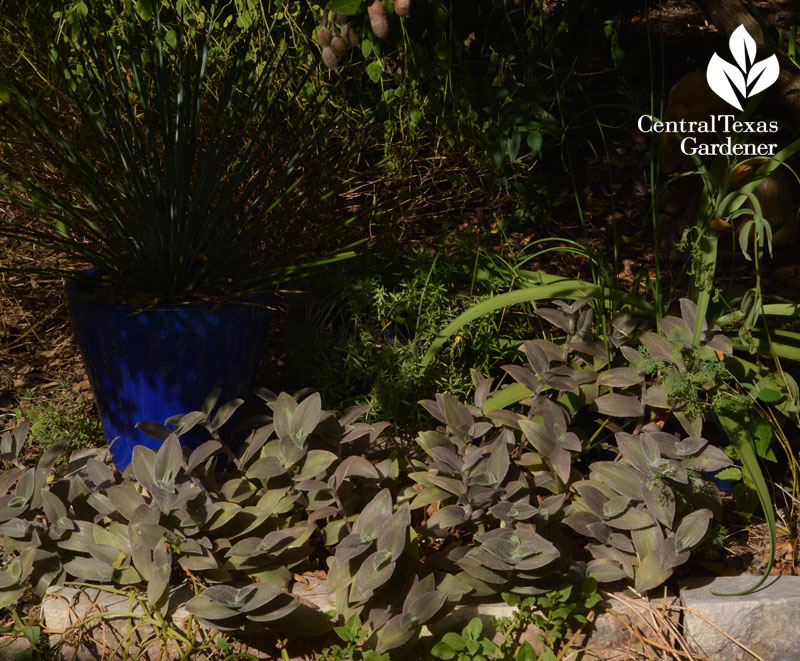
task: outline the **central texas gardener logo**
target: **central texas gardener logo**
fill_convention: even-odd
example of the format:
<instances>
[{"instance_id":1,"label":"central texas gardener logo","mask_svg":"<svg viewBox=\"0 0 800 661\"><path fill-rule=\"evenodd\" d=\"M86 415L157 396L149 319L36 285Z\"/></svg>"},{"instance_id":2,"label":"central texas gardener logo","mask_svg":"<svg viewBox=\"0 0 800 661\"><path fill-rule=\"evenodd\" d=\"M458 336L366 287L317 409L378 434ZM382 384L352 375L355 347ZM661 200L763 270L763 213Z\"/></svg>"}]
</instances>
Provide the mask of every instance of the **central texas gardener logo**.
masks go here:
<instances>
[{"instance_id":1,"label":"central texas gardener logo","mask_svg":"<svg viewBox=\"0 0 800 661\"><path fill-rule=\"evenodd\" d=\"M765 143L768 135L780 131L777 121L760 120L756 121L738 120L733 113L721 114L712 93L741 112L748 99L757 95L776 82L781 70L775 54L756 62L757 44L741 24L730 37L729 46L733 63L714 53L708 65L705 78L709 86L698 90L697 73L702 78L702 72L688 74L678 81L670 94L667 111L668 118L662 119L649 115L639 116L638 129L645 133L670 134L679 144L680 151L687 156L712 157L716 156L755 157L774 156L778 146L776 142ZM670 113L673 94L682 85L693 92L689 94L678 92L687 98L675 102ZM708 115L699 110L706 108Z\"/></svg>"},{"instance_id":2,"label":"central texas gardener logo","mask_svg":"<svg viewBox=\"0 0 800 661\"><path fill-rule=\"evenodd\" d=\"M742 24L730 35L729 47L736 64L721 58L716 52L712 57L707 68L706 76L709 86L719 97L739 110L743 109L742 100L746 100L771 86L778 78L780 68L776 54L756 63L756 43L746 30Z\"/></svg>"}]
</instances>

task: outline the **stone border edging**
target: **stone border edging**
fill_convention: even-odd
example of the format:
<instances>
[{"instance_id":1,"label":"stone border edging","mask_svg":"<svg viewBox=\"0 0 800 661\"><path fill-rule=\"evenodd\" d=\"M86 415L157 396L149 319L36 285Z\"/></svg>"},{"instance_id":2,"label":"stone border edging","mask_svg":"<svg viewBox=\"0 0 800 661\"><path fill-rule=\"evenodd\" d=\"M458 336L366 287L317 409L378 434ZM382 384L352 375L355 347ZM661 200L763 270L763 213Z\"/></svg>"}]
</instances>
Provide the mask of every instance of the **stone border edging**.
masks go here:
<instances>
[{"instance_id":1,"label":"stone border edging","mask_svg":"<svg viewBox=\"0 0 800 661\"><path fill-rule=\"evenodd\" d=\"M680 596L641 599L622 593L610 593L609 610L598 615L576 639L567 659L575 659L581 652L584 659L608 660L619 658L644 641L664 641L666 628L682 639L692 652L708 659L731 661L748 661L761 658L765 661L797 661L800 657L800 577L782 576L769 581L765 587L750 595L734 597L713 596L712 592L737 592L752 586L757 577L742 575L733 577L693 578L680 581ZM52 643L63 641L61 658L92 661L111 658L130 631L129 598L93 588L66 587L51 587L41 606L42 623ZM483 620L486 636L497 635L491 618L511 616L515 609L502 602L458 605L451 613L429 627L432 634L460 630L473 616ZM324 580L306 575L307 583L298 582L293 585L293 594L324 610L333 609ZM187 587L173 589L167 616L174 626L185 631L189 614L183 606L193 594ZM11 659L21 648L18 639L0 638L0 661ZM131 649L138 651L138 644L154 633L150 625L142 625L131 636ZM539 630L531 626L521 637L537 647ZM161 651L159 643L150 644L145 658L157 659ZM94 616L96 623L77 633L77 623ZM168 650L168 658L178 658L177 647ZM138 604L132 612L144 612Z\"/></svg>"}]
</instances>

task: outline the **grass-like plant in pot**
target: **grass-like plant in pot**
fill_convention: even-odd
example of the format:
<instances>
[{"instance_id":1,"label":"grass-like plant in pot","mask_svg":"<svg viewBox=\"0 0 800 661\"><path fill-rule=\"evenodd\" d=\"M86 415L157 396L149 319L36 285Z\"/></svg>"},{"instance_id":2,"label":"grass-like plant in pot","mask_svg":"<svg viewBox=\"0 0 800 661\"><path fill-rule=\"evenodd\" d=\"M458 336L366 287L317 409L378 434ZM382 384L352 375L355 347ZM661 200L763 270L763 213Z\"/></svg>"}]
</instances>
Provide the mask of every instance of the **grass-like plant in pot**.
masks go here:
<instances>
[{"instance_id":1,"label":"grass-like plant in pot","mask_svg":"<svg viewBox=\"0 0 800 661\"><path fill-rule=\"evenodd\" d=\"M71 316L117 467L126 467L135 444L159 444L133 427L141 420L162 420L187 410L199 409L209 391L221 389L226 400L240 395L250 387L266 332L266 309L262 294L277 282L350 255L347 234L359 212L342 213L335 200L348 187L343 172L356 146L331 139L337 119L328 102L330 90L314 85L303 55L292 56L268 38L256 48L252 30L242 33L227 52L217 47L224 30L212 8L203 26L191 27L173 15L167 28L158 13L145 21L132 11L112 31L88 20L70 47L50 56L61 89L32 90L7 68L3 71L9 98L0 107L5 157L1 159L3 194L32 212L25 222L0 221L0 235L51 248L69 258L67 266L39 267L53 275L72 276L66 287ZM66 94L72 100L57 114L40 100ZM31 173L30 155L44 166ZM26 151L28 159L7 156Z\"/></svg>"}]
</instances>

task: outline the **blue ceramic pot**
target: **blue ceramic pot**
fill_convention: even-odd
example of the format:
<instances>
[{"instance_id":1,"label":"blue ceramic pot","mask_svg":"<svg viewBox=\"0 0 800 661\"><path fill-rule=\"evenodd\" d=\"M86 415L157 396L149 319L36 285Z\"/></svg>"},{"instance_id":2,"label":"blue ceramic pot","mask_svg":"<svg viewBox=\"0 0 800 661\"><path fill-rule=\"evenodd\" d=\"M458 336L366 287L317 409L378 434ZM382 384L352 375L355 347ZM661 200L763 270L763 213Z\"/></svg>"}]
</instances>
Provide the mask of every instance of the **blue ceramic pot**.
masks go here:
<instances>
[{"instance_id":1,"label":"blue ceramic pot","mask_svg":"<svg viewBox=\"0 0 800 661\"><path fill-rule=\"evenodd\" d=\"M114 462L120 471L130 464L134 445L143 445L156 450L161 443L134 428L138 422L150 420L162 423L171 416L200 409L206 397L214 390L221 389L220 403L245 395L252 385L266 336L268 315L267 307L252 298L223 304L190 304L139 309L103 299L96 293L97 273L90 272L69 280L66 289L70 318L82 354ZM190 433L180 439L192 447L209 437Z\"/></svg>"}]
</instances>

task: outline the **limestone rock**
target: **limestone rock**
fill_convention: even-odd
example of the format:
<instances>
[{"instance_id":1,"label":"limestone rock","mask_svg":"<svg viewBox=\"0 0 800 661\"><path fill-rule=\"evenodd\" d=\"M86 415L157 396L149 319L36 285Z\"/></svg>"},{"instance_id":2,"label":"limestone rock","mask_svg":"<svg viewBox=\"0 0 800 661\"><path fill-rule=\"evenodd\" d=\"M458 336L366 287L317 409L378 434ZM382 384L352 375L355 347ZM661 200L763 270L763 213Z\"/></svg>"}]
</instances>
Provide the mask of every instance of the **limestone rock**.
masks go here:
<instances>
[{"instance_id":1,"label":"limestone rock","mask_svg":"<svg viewBox=\"0 0 800 661\"><path fill-rule=\"evenodd\" d=\"M800 614L800 577L784 576L769 579L763 588L749 595L733 597L715 596L712 592L738 592L749 588L759 579L751 574L733 577L693 578L682 581L681 598L686 611L684 615L685 634L695 651L710 658L728 661L741 661L755 658L702 618L708 620L730 636L744 644L756 654L771 661L795 661L800 658L800 639L794 634Z\"/></svg>"},{"instance_id":2,"label":"limestone rock","mask_svg":"<svg viewBox=\"0 0 800 661\"><path fill-rule=\"evenodd\" d=\"M15 658L17 654L30 649L30 645L27 639L23 636L0 636L0 661L11 661Z\"/></svg>"},{"instance_id":3,"label":"limestone rock","mask_svg":"<svg viewBox=\"0 0 800 661\"><path fill-rule=\"evenodd\" d=\"M122 657L127 649L129 655L138 652L142 643L154 634L152 626L141 619L147 614L138 602L132 603L129 597L94 588L77 588L65 586L54 586L48 590L41 607L41 618L50 636L50 643L53 648L60 644L60 658L82 661L92 661ZM167 618L176 628L185 629L189 613L181 606L194 595L188 588L183 587L172 590ZM157 641L148 645L144 658L159 658L162 653L162 644ZM180 652L176 645L171 645L164 659L179 658Z\"/></svg>"}]
</instances>

